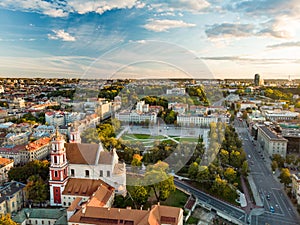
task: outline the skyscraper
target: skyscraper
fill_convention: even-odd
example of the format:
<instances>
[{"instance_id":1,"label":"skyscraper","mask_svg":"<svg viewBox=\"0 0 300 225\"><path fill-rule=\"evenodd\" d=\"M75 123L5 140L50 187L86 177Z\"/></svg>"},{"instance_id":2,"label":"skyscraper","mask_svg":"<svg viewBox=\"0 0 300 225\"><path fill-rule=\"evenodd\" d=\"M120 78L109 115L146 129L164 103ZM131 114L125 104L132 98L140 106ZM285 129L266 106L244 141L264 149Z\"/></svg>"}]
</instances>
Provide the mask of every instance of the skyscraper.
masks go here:
<instances>
[{"instance_id":1,"label":"skyscraper","mask_svg":"<svg viewBox=\"0 0 300 225\"><path fill-rule=\"evenodd\" d=\"M254 84L255 86L259 86L264 85L264 81L263 80L260 76L259 74L255 74L254 79Z\"/></svg>"}]
</instances>

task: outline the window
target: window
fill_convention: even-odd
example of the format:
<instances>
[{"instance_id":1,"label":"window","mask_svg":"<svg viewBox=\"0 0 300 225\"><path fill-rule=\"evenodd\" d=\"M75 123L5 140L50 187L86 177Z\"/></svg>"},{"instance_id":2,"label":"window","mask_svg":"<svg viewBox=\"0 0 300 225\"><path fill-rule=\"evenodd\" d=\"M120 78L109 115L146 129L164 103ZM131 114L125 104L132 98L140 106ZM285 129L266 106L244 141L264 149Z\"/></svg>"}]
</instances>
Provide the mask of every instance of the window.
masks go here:
<instances>
[{"instance_id":1,"label":"window","mask_svg":"<svg viewBox=\"0 0 300 225\"><path fill-rule=\"evenodd\" d=\"M58 172L56 171L54 171L54 177L58 177Z\"/></svg>"},{"instance_id":2,"label":"window","mask_svg":"<svg viewBox=\"0 0 300 225\"><path fill-rule=\"evenodd\" d=\"M100 177L103 177L103 170L100 170Z\"/></svg>"},{"instance_id":3,"label":"window","mask_svg":"<svg viewBox=\"0 0 300 225\"><path fill-rule=\"evenodd\" d=\"M107 171L107 177L110 177L110 171Z\"/></svg>"},{"instance_id":4,"label":"window","mask_svg":"<svg viewBox=\"0 0 300 225\"><path fill-rule=\"evenodd\" d=\"M71 169L71 176L75 176L75 170L73 169Z\"/></svg>"},{"instance_id":5,"label":"window","mask_svg":"<svg viewBox=\"0 0 300 225\"><path fill-rule=\"evenodd\" d=\"M57 156L54 156L54 164L57 164Z\"/></svg>"},{"instance_id":6,"label":"window","mask_svg":"<svg viewBox=\"0 0 300 225\"><path fill-rule=\"evenodd\" d=\"M44 224L44 221L42 219L42 224Z\"/></svg>"},{"instance_id":7,"label":"window","mask_svg":"<svg viewBox=\"0 0 300 225\"><path fill-rule=\"evenodd\" d=\"M85 170L85 176L88 177L89 177L89 170Z\"/></svg>"}]
</instances>

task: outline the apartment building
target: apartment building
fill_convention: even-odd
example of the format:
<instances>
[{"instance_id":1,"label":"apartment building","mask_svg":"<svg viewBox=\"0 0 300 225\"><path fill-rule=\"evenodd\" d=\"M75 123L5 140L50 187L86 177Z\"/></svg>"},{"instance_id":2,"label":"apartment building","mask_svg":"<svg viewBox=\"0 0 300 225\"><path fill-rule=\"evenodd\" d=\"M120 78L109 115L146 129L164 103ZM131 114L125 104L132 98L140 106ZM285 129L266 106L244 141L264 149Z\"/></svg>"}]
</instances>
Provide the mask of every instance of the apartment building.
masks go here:
<instances>
[{"instance_id":1,"label":"apartment building","mask_svg":"<svg viewBox=\"0 0 300 225\"><path fill-rule=\"evenodd\" d=\"M271 156L275 155L273 154L278 154L285 158L286 157L287 147L288 140L279 135L268 127L264 125L260 126L257 126L258 130L257 138L259 145L260 148Z\"/></svg>"},{"instance_id":2,"label":"apartment building","mask_svg":"<svg viewBox=\"0 0 300 225\"><path fill-rule=\"evenodd\" d=\"M4 158L0 157L0 183L3 183L8 181L8 173L10 169L14 166L14 160L12 159Z\"/></svg>"},{"instance_id":3,"label":"apartment building","mask_svg":"<svg viewBox=\"0 0 300 225\"><path fill-rule=\"evenodd\" d=\"M24 192L23 192L25 185L25 184L19 182L13 181L8 183L7 183L3 186L0 187L0 214L5 214L9 213L10 214L15 213L20 210L21 210L24 204L25 198Z\"/></svg>"}]
</instances>

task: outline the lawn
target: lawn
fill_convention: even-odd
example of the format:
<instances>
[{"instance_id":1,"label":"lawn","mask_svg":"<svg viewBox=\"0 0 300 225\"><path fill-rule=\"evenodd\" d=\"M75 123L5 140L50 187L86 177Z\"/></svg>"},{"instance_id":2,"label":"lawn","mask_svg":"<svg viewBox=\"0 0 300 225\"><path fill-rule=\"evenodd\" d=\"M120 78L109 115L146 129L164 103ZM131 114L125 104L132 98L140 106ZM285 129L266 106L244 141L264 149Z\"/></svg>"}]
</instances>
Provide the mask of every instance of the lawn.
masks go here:
<instances>
[{"instance_id":1,"label":"lawn","mask_svg":"<svg viewBox=\"0 0 300 225\"><path fill-rule=\"evenodd\" d=\"M172 192L166 201L162 201L161 203L162 205L166 205L176 207L183 208L185 204L188 199L188 195L177 189L175 190L177 191Z\"/></svg>"}]
</instances>

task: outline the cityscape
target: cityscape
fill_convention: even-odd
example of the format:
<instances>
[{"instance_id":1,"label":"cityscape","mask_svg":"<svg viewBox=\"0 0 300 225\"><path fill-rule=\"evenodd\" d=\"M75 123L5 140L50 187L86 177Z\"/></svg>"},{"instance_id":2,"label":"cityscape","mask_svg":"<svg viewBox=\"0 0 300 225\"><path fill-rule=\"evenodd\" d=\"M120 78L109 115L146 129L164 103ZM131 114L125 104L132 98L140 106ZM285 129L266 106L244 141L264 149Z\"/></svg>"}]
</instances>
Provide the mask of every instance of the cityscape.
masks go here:
<instances>
[{"instance_id":1,"label":"cityscape","mask_svg":"<svg viewBox=\"0 0 300 225\"><path fill-rule=\"evenodd\" d=\"M299 7L296 1L247 0L243 1L191 0L162 1L128 0L91 1L75 0L1 0L0 5L0 159L0 223L7 225L153 225L164 224L179 225L186 224L209 225L300 225L300 115L299 36L300 32Z\"/></svg>"}]
</instances>

